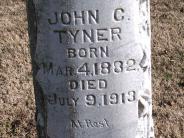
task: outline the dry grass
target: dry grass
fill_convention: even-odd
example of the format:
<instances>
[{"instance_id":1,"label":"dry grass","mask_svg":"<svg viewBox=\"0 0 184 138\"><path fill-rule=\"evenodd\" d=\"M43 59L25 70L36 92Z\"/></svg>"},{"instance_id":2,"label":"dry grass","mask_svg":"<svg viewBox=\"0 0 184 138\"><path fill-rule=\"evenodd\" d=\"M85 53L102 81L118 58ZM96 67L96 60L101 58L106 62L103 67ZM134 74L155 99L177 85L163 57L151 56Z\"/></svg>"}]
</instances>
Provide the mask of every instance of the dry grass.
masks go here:
<instances>
[{"instance_id":1,"label":"dry grass","mask_svg":"<svg viewBox=\"0 0 184 138\"><path fill-rule=\"evenodd\" d=\"M152 22L152 53L153 64L152 62L153 76L153 89L154 111L153 113L155 121L155 130L157 138L184 138L184 77L184 0L154 0L151 2Z\"/></svg>"},{"instance_id":2,"label":"dry grass","mask_svg":"<svg viewBox=\"0 0 184 138\"><path fill-rule=\"evenodd\" d=\"M152 26L152 50L153 86L153 92L154 108L153 114L155 122L155 132L157 138L184 138L184 63L184 0L151 0ZM32 138L36 137L35 131L34 110L35 112L33 89L31 70L30 56L28 44L27 25L26 13L24 0L1 0L0 3L0 138L20 138L24 137L28 138Z\"/></svg>"},{"instance_id":3,"label":"dry grass","mask_svg":"<svg viewBox=\"0 0 184 138\"><path fill-rule=\"evenodd\" d=\"M7 2L7 0L0 1L1 6L0 7L0 138L7 138L11 137L15 138L28 137L33 138L35 135L34 110L34 101L32 79L31 71L30 56L28 46L27 23L25 7L24 3L20 1Z\"/></svg>"}]
</instances>

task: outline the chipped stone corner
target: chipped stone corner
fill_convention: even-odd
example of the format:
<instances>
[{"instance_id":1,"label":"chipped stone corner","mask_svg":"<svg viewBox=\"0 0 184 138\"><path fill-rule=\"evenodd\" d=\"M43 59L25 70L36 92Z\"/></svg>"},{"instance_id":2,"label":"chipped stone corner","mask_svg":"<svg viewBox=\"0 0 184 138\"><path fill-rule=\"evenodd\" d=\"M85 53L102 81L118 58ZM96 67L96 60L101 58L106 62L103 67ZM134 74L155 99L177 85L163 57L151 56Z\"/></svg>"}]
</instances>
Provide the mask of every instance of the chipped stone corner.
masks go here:
<instances>
[{"instance_id":1,"label":"chipped stone corner","mask_svg":"<svg viewBox=\"0 0 184 138\"><path fill-rule=\"evenodd\" d=\"M151 43L151 39L150 18L150 0L139 0L139 14L140 18L139 29L139 38L140 42L142 45L143 57L141 61L140 66L142 68L144 75L144 79L142 86L142 90L139 91L138 106L138 111L139 116L137 132L136 138L154 138L154 125L152 115L152 98L151 79L151 49L150 47Z\"/></svg>"}]
</instances>

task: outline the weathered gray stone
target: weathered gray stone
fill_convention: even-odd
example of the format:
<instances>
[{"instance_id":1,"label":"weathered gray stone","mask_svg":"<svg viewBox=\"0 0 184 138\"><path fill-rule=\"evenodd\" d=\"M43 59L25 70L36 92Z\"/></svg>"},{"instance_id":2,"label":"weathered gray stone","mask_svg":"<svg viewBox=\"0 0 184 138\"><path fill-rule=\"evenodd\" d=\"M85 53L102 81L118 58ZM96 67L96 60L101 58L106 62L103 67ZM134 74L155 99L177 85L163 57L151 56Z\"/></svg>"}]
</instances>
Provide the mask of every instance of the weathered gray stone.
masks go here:
<instances>
[{"instance_id":1,"label":"weathered gray stone","mask_svg":"<svg viewBox=\"0 0 184 138\"><path fill-rule=\"evenodd\" d=\"M39 133L39 137L58 138L149 138L153 136L151 97L150 36L149 1L145 0L131 0L127 1L121 0L93 0L89 1L85 0L30 0L28 3L28 13L30 33L30 43L32 52L36 100L37 104L37 118Z\"/></svg>"}]
</instances>

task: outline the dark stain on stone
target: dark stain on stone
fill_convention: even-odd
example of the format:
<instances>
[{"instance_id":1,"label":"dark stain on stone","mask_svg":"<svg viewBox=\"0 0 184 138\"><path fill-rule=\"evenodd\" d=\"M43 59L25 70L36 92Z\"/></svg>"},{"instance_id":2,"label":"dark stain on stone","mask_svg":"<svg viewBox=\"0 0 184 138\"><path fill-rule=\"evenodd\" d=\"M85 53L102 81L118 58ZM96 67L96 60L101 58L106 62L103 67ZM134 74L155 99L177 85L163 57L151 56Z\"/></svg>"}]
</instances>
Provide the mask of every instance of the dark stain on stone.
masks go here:
<instances>
[{"instance_id":1,"label":"dark stain on stone","mask_svg":"<svg viewBox=\"0 0 184 138\"><path fill-rule=\"evenodd\" d=\"M148 68L148 66L145 66L145 64L147 57L146 53L143 49L143 57L139 65L140 65L140 66L143 70L144 73Z\"/></svg>"}]
</instances>

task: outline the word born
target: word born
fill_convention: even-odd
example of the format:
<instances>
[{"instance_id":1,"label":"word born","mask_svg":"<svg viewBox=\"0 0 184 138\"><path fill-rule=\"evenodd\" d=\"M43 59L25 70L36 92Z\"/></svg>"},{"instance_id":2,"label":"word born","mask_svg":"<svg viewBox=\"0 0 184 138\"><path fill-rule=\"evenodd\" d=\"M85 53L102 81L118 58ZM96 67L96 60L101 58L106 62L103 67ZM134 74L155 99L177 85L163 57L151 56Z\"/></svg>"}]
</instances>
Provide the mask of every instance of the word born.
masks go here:
<instances>
[{"instance_id":1,"label":"word born","mask_svg":"<svg viewBox=\"0 0 184 138\"><path fill-rule=\"evenodd\" d=\"M68 48L66 51L68 59L69 58L77 58L75 57L82 58L104 58L109 57L109 49L106 45L106 47L101 47L95 48L97 47L83 48L78 48L80 49L72 48Z\"/></svg>"}]
</instances>

